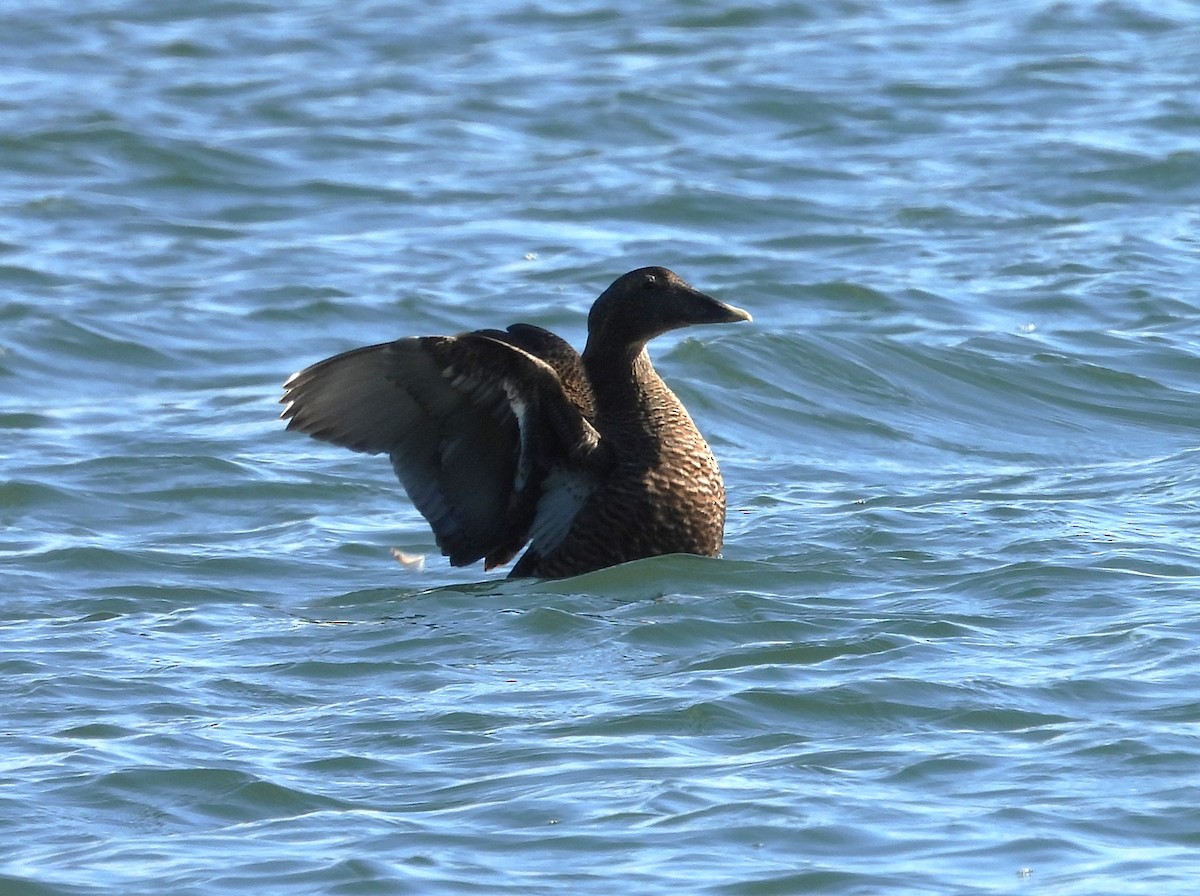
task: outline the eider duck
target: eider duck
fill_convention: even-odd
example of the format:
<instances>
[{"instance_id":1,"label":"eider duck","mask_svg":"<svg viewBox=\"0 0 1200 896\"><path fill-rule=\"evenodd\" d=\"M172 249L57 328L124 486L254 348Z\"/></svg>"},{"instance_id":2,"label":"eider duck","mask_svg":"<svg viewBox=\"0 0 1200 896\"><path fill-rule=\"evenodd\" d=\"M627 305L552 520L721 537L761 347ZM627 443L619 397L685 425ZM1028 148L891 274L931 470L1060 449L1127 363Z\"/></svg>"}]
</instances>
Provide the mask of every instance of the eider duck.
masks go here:
<instances>
[{"instance_id":1,"label":"eider duck","mask_svg":"<svg viewBox=\"0 0 1200 896\"><path fill-rule=\"evenodd\" d=\"M447 336L413 337L352 350L320 362L292 376L284 385L286 427L355 451L386 454L413 503L430 524L441 552L457 567L483 559L487 570L507 563L528 544L509 576L566 577L640 558L671 553L717 556L723 541L725 490L716 460L682 404L654 370L645 347L650 338L687 325L750 321L751 314L701 293L665 267L646 267L622 275L598 297L589 314L587 343L582 356L558 336L528 323Z\"/></svg>"}]
</instances>

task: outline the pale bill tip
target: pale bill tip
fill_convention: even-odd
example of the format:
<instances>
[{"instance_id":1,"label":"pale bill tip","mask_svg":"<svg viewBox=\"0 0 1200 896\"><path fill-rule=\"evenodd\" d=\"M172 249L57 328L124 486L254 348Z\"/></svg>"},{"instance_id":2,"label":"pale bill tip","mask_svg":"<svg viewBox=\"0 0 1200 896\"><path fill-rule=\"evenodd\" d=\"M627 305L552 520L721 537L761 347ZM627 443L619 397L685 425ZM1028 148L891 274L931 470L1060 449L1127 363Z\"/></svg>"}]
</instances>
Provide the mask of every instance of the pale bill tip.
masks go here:
<instances>
[{"instance_id":1,"label":"pale bill tip","mask_svg":"<svg viewBox=\"0 0 1200 896\"><path fill-rule=\"evenodd\" d=\"M737 319L747 322L752 322L753 320L752 315L747 311L737 306L727 305L727 307L733 314L737 316Z\"/></svg>"}]
</instances>

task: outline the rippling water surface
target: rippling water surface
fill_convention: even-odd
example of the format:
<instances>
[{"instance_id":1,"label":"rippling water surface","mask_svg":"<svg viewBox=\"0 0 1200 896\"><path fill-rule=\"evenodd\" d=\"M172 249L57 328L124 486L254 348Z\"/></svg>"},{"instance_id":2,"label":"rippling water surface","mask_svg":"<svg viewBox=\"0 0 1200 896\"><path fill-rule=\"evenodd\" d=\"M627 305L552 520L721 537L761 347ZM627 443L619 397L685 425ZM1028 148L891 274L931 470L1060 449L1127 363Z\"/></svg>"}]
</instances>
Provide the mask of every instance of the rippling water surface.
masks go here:
<instances>
[{"instance_id":1,"label":"rippling water surface","mask_svg":"<svg viewBox=\"0 0 1200 896\"><path fill-rule=\"evenodd\" d=\"M120 894L561 894L1192 893L1200 876L1200 74L1200 10L1190 2L698 2L111 3L0 4L0 689L0 891L6 896ZM654 355L721 457L731 501L724 559L662 557L559 582L518 582L446 564L385 463L287 434L276 419L281 381L299 366L362 343L528 320L581 342L589 303L619 272L658 263L755 314L755 323L661 339ZM389 548L430 555L423 573L396 565Z\"/></svg>"}]
</instances>

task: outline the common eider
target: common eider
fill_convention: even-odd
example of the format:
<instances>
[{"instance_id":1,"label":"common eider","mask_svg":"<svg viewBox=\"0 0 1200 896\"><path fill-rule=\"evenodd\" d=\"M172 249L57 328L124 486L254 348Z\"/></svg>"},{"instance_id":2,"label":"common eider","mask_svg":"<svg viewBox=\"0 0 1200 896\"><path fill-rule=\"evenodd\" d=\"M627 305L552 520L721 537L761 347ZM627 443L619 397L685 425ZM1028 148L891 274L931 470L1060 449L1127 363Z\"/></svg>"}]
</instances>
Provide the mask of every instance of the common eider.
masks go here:
<instances>
[{"instance_id":1,"label":"common eider","mask_svg":"<svg viewBox=\"0 0 1200 896\"><path fill-rule=\"evenodd\" d=\"M654 370L645 343L664 332L688 325L750 321L751 314L701 293L665 267L645 267L621 276L598 297L589 313L587 342L582 356L556 335L527 323L448 336L412 337L353 350L319 362L292 376L284 385L286 427L355 451L386 454L413 503L430 524L441 552L457 567L483 559L487 570L507 563L528 543L509 576L566 577L644 557L673 553L716 556L722 546L726 495L716 459L682 404Z\"/></svg>"}]
</instances>

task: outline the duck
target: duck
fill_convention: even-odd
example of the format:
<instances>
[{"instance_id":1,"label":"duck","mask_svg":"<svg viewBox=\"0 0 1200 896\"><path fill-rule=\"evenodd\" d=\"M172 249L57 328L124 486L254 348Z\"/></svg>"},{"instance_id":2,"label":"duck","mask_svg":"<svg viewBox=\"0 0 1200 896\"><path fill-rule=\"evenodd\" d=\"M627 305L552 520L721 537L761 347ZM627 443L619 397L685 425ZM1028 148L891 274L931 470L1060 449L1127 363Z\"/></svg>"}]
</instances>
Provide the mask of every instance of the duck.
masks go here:
<instances>
[{"instance_id":1,"label":"duck","mask_svg":"<svg viewBox=\"0 0 1200 896\"><path fill-rule=\"evenodd\" d=\"M410 500L429 524L440 550L456 568L483 560L486 571L503 566L523 550L509 577L564 578L651 556L680 553L716 557L723 547L726 492L716 458L685 408L653 367L646 344L663 333L687 326L751 321L750 313L703 293L667 268L652 265L621 275L598 296L587 315L587 340L582 354L549 330L526 323L447 336L417 336L354 349L313 364L290 377L283 386L287 428L356 452L387 455Z\"/></svg>"}]
</instances>

